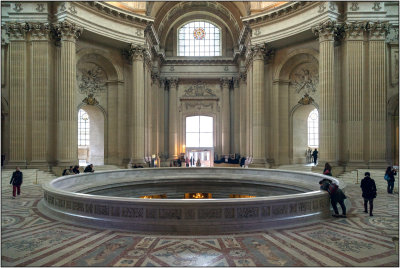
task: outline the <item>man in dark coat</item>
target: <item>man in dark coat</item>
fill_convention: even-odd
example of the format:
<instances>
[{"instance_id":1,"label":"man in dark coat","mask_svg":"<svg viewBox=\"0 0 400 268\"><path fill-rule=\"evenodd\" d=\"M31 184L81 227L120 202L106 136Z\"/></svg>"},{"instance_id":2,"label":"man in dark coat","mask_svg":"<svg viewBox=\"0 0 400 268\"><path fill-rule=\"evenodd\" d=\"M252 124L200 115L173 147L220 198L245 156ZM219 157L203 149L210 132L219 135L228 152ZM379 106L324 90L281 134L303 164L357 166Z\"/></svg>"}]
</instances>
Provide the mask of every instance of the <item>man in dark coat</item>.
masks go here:
<instances>
[{"instance_id":1,"label":"man in dark coat","mask_svg":"<svg viewBox=\"0 0 400 268\"><path fill-rule=\"evenodd\" d=\"M346 217L346 207L343 201L347 198L341 189L337 188L332 194L329 190L331 188L329 187L332 182L332 181L328 179L324 179L319 182L320 185L320 189L326 191L330 194L331 204L335 214L331 216L334 216L336 217L340 215L339 214L337 206L337 202L341 206L342 212L342 217Z\"/></svg>"},{"instance_id":2,"label":"man in dark coat","mask_svg":"<svg viewBox=\"0 0 400 268\"><path fill-rule=\"evenodd\" d=\"M14 172L13 173L10 182L13 186L13 200L16 196L16 191L18 196L20 195L20 188L22 184L23 180L23 175L21 171L20 172L19 167L16 167L16 171Z\"/></svg>"},{"instance_id":3,"label":"man in dark coat","mask_svg":"<svg viewBox=\"0 0 400 268\"><path fill-rule=\"evenodd\" d=\"M314 161L314 165L317 165L318 152L316 148L315 149L312 154Z\"/></svg>"},{"instance_id":4,"label":"man in dark coat","mask_svg":"<svg viewBox=\"0 0 400 268\"><path fill-rule=\"evenodd\" d=\"M368 213L367 207L367 203L369 202L370 208L370 216L373 216L372 212L373 210L373 199L376 198L377 194L376 184L372 178L370 178L370 174L371 173L367 172L365 174L365 178L361 180L361 184L360 186L362 190L362 196L364 199L364 213Z\"/></svg>"},{"instance_id":5,"label":"man in dark coat","mask_svg":"<svg viewBox=\"0 0 400 268\"><path fill-rule=\"evenodd\" d=\"M93 168L93 164L88 165L85 169L84 172L85 173L89 173L89 172L93 173L94 172Z\"/></svg>"}]
</instances>

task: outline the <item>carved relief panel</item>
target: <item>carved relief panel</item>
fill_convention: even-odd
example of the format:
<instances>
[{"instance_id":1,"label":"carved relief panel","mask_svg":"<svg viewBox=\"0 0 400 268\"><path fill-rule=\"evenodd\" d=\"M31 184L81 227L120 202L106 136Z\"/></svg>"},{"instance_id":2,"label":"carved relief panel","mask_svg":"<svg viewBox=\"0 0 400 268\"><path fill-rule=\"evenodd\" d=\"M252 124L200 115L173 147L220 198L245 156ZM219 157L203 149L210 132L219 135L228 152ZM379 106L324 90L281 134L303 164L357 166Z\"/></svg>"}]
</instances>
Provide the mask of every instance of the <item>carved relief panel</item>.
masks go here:
<instances>
[{"instance_id":1,"label":"carved relief panel","mask_svg":"<svg viewBox=\"0 0 400 268\"><path fill-rule=\"evenodd\" d=\"M318 89L319 80L318 67L315 63L304 63L299 65L291 72L290 77L290 86L291 92L295 94L296 101L297 99L300 104L306 105L310 104L316 100L319 94Z\"/></svg>"},{"instance_id":2,"label":"carved relief panel","mask_svg":"<svg viewBox=\"0 0 400 268\"><path fill-rule=\"evenodd\" d=\"M76 77L77 81L77 89L80 94L86 96L82 101L90 105L98 104L98 101L94 98L101 95L101 93L106 92L107 88L107 77L105 72L103 68L95 63L90 62L86 62L78 64L77 69L77 73Z\"/></svg>"}]
</instances>

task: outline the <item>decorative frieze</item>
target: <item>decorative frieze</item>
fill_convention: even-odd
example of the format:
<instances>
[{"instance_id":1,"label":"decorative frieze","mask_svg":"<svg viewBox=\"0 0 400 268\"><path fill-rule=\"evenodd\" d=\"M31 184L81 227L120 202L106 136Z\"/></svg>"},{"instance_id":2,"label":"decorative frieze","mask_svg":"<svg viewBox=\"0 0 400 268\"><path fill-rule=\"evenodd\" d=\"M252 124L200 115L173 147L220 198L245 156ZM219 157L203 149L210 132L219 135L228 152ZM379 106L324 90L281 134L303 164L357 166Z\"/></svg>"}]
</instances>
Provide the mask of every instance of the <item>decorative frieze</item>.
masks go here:
<instances>
[{"instance_id":1,"label":"decorative frieze","mask_svg":"<svg viewBox=\"0 0 400 268\"><path fill-rule=\"evenodd\" d=\"M79 38L83 31L83 28L67 21L64 21L53 24L53 30L56 38L60 40L69 41L74 42Z\"/></svg>"},{"instance_id":2,"label":"decorative frieze","mask_svg":"<svg viewBox=\"0 0 400 268\"><path fill-rule=\"evenodd\" d=\"M259 208L257 207L253 207L249 208L238 208L237 211L238 218L255 218L259 216Z\"/></svg>"},{"instance_id":3,"label":"decorative frieze","mask_svg":"<svg viewBox=\"0 0 400 268\"><path fill-rule=\"evenodd\" d=\"M143 218L144 216L144 209L142 208L135 208L123 207L121 213L121 217L138 218Z\"/></svg>"},{"instance_id":4,"label":"decorative frieze","mask_svg":"<svg viewBox=\"0 0 400 268\"><path fill-rule=\"evenodd\" d=\"M334 40L335 37L337 33L338 28L336 24L336 21L333 21L329 19L330 20L324 21L326 22L321 23L317 26L312 28L312 32L317 36L319 37L319 40L320 42L325 41L329 41Z\"/></svg>"},{"instance_id":5,"label":"decorative frieze","mask_svg":"<svg viewBox=\"0 0 400 268\"><path fill-rule=\"evenodd\" d=\"M178 219L178 220L182 218L182 210L180 209L159 209L159 218L162 219Z\"/></svg>"},{"instance_id":6,"label":"decorative frieze","mask_svg":"<svg viewBox=\"0 0 400 268\"><path fill-rule=\"evenodd\" d=\"M366 32L368 24L367 22L354 22L350 23L344 23L342 26L342 28L344 32L344 37L348 40L358 40L362 41L364 38L364 32Z\"/></svg>"},{"instance_id":7,"label":"decorative frieze","mask_svg":"<svg viewBox=\"0 0 400 268\"><path fill-rule=\"evenodd\" d=\"M31 39L36 40L48 40L50 36L49 35L51 31L51 25L48 23L28 23L28 26L31 33Z\"/></svg>"},{"instance_id":8,"label":"decorative frieze","mask_svg":"<svg viewBox=\"0 0 400 268\"><path fill-rule=\"evenodd\" d=\"M372 22L368 23L367 29L369 32L369 39L371 40L375 40L379 41L387 39L386 38L386 36L389 30L389 23L387 22L381 22L377 21L379 22Z\"/></svg>"},{"instance_id":9,"label":"decorative frieze","mask_svg":"<svg viewBox=\"0 0 400 268\"><path fill-rule=\"evenodd\" d=\"M10 41L25 40L26 36L26 34L29 30L29 25L26 23L20 23L16 22L18 23L6 23L6 26L5 26L7 34L9 37Z\"/></svg>"},{"instance_id":10,"label":"decorative frieze","mask_svg":"<svg viewBox=\"0 0 400 268\"><path fill-rule=\"evenodd\" d=\"M183 96L181 97L208 97L213 96L211 97L216 97L216 95L212 90L212 89L206 87L206 84L203 82L197 82L197 83L191 86L185 90Z\"/></svg>"},{"instance_id":11,"label":"decorative frieze","mask_svg":"<svg viewBox=\"0 0 400 268\"><path fill-rule=\"evenodd\" d=\"M216 209L199 209L198 212L199 213L198 218L201 219L218 219L222 218L222 209L220 208Z\"/></svg>"}]
</instances>

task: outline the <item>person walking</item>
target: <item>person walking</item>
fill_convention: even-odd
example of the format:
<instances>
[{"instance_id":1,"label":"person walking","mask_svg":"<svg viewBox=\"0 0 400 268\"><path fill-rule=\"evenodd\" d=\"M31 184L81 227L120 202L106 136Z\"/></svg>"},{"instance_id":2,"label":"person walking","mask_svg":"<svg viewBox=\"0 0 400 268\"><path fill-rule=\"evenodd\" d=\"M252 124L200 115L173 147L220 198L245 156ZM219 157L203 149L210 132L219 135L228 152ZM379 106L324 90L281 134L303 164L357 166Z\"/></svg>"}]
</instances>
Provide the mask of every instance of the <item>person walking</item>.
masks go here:
<instances>
[{"instance_id":1,"label":"person walking","mask_svg":"<svg viewBox=\"0 0 400 268\"><path fill-rule=\"evenodd\" d=\"M387 188L387 192L390 194L393 194L394 183L395 181L395 177L394 177L397 173L395 169L394 169L390 166L388 166L385 175L385 181L386 179L388 184Z\"/></svg>"},{"instance_id":2,"label":"person walking","mask_svg":"<svg viewBox=\"0 0 400 268\"><path fill-rule=\"evenodd\" d=\"M314 161L314 165L317 165L318 152L316 148L315 149L312 154Z\"/></svg>"},{"instance_id":3,"label":"person walking","mask_svg":"<svg viewBox=\"0 0 400 268\"><path fill-rule=\"evenodd\" d=\"M338 217L339 217L339 213L338 211L337 204L338 202L341 207L342 211L342 217L346 218L346 207L343 201L347 198L341 189L339 189L338 185L332 182L332 181L328 179L324 179L319 182L321 191L322 190L324 190L328 192L330 196L331 202L332 207L335 213L335 214L331 216Z\"/></svg>"},{"instance_id":4,"label":"person walking","mask_svg":"<svg viewBox=\"0 0 400 268\"><path fill-rule=\"evenodd\" d=\"M21 192L21 186L23 182L23 173L20 171L19 167L16 167L16 171L14 172L13 173L10 182L13 186L13 194L12 198L15 199L17 193L18 197L19 196Z\"/></svg>"},{"instance_id":5,"label":"person walking","mask_svg":"<svg viewBox=\"0 0 400 268\"><path fill-rule=\"evenodd\" d=\"M373 200L377 195L377 191L375 181L371 178L370 177L370 173L366 171L364 179L362 179L360 187L361 187L362 191L362 196L364 200L364 212L368 214L367 205L369 201L369 203L370 210L369 215L373 217Z\"/></svg>"}]
</instances>

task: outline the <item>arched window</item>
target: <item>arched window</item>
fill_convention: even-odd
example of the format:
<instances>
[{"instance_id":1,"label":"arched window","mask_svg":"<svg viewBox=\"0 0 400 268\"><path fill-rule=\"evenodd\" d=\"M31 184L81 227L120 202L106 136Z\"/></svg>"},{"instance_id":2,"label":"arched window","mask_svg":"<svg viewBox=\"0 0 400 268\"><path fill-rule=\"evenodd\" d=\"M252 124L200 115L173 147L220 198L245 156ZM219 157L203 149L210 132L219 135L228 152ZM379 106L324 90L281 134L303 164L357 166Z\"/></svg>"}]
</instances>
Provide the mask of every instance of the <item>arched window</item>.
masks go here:
<instances>
[{"instance_id":1,"label":"arched window","mask_svg":"<svg viewBox=\"0 0 400 268\"><path fill-rule=\"evenodd\" d=\"M317 109L313 109L315 110L311 111L308 117L307 126L308 124L308 146L311 147L318 147L319 145L319 137L318 118L318 113Z\"/></svg>"},{"instance_id":2,"label":"arched window","mask_svg":"<svg viewBox=\"0 0 400 268\"><path fill-rule=\"evenodd\" d=\"M89 123L90 123L88 114L83 110L81 108L78 113L78 146L89 146L89 133L90 127Z\"/></svg>"},{"instance_id":3,"label":"arched window","mask_svg":"<svg viewBox=\"0 0 400 268\"><path fill-rule=\"evenodd\" d=\"M193 116L189 117L186 117L186 147L213 147L213 117L205 116Z\"/></svg>"},{"instance_id":4,"label":"arched window","mask_svg":"<svg viewBox=\"0 0 400 268\"><path fill-rule=\"evenodd\" d=\"M220 29L215 25L211 23L204 21L192 21L181 27L178 31L178 56L221 56L221 38Z\"/></svg>"}]
</instances>

